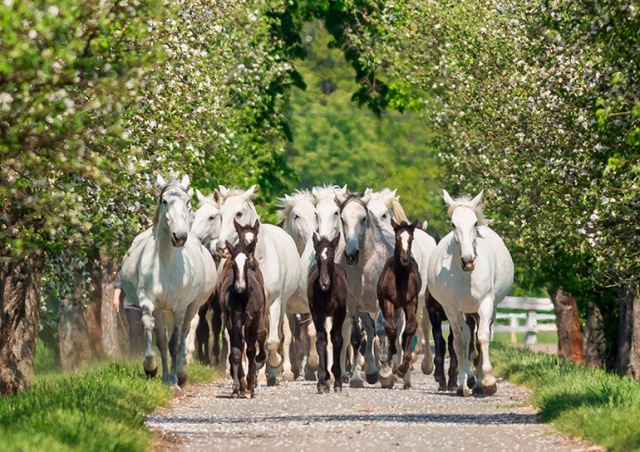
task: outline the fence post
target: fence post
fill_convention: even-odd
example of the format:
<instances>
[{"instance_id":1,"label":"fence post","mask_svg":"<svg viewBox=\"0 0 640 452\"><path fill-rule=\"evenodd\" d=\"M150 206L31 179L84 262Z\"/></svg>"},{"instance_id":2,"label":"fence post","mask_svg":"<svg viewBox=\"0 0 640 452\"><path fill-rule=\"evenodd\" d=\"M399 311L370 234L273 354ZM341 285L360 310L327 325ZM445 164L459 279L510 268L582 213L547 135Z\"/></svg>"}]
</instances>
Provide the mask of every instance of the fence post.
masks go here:
<instances>
[{"instance_id":1,"label":"fence post","mask_svg":"<svg viewBox=\"0 0 640 452\"><path fill-rule=\"evenodd\" d=\"M537 327L537 314L536 310L527 310L525 326L529 329L525 334L525 344L528 345L537 343L537 335L536 331Z\"/></svg>"},{"instance_id":2,"label":"fence post","mask_svg":"<svg viewBox=\"0 0 640 452\"><path fill-rule=\"evenodd\" d=\"M518 320L515 316L511 316L510 318L511 336L511 341L512 345L517 343L517 339L516 330L518 326Z\"/></svg>"}]
</instances>

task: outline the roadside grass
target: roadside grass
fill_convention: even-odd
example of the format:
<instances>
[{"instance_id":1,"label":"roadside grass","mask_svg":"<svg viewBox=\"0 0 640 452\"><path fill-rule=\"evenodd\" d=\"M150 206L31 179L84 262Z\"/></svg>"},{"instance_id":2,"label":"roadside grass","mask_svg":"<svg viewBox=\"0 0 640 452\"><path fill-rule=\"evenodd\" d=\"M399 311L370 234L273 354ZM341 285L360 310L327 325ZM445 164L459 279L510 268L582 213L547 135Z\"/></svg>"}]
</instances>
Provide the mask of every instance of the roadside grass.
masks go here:
<instances>
[{"instance_id":1,"label":"roadside grass","mask_svg":"<svg viewBox=\"0 0 640 452\"><path fill-rule=\"evenodd\" d=\"M557 332L553 331L541 331L537 333L537 343L546 344L553 344L558 342ZM511 332L493 332L492 342L511 343ZM525 333L516 333L516 343L520 344L524 344Z\"/></svg>"},{"instance_id":2,"label":"roadside grass","mask_svg":"<svg viewBox=\"0 0 640 452\"><path fill-rule=\"evenodd\" d=\"M173 396L172 390L161 382L160 378L149 379L144 374L141 362L120 361L96 363L75 374L48 373L37 378L33 388L26 393L0 399L0 451L68 451L72 450L95 451L123 450L130 451L146 451L150 446L153 434L144 424L144 415L153 412L157 407L168 406ZM218 377L212 369L196 364L189 364L189 384L209 382Z\"/></svg>"},{"instance_id":3,"label":"roadside grass","mask_svg":"<svg viewBox=\"0 0 640 452\"><path fill-rule=\"evenodd\" d=\"M591 369L576 365L555 355L534 352L497 343L492 345L491 354L496 373L507 378L512 382L528 387L533 390L532 403L538 408L541 420L552 424L560 431L580 437L610 450L619 451L640 450L640 384L633 380L608 373L601 369Z\"/></svg>"}]
</instances>

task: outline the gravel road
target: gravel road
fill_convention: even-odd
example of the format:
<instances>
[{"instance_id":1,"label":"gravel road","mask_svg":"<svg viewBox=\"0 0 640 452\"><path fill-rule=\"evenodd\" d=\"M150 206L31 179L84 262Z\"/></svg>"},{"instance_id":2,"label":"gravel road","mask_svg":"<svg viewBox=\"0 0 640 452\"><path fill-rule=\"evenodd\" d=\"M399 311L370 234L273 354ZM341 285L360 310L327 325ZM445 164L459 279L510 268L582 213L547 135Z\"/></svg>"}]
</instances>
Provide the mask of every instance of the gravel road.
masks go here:
<instances>
[{"instance_id":1,"label":"gravel road","mask_svg":"<svg viewBox=\"0 0 640 452\"><path fill-rule=\"evenodd\" d=\"M499 379L497 393L490 397L456 397L455 393L439 392L432 376L425 376L419 371L413 374L413 390L403 390L401 384L390 390L381 389L378 385L357 389L344 388L342 393L316 394L315 383L298 380L274 387L258 386L255 399L230 399L231 379L224 379L213 384L188 386L174 401L171 408L162 409L147 418L147 424L161 435L156 451L231 451L257 447L264 451L354 451L421 450L564 451L601 450L596 447L554 432L550 425L538 423L535 409L528 403L529 391Z\"/></svg>"}]
</instances>

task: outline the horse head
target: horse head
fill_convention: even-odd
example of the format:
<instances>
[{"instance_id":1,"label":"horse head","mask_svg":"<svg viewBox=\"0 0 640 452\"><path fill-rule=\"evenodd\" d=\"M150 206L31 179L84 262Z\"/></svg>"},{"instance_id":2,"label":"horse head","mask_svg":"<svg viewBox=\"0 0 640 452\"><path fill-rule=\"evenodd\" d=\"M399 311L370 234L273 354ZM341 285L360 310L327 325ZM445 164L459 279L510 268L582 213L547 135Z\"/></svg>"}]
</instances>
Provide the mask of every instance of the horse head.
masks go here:
<instances>
[{"instance_id":1,"label":"horse head","mask_svg":"<svg viewBox=\"0 0 640 452\"><path fill-rule=\"evenodd\" d=\"M188 188L190 181L189 175L185 175L179 183L173 176L168 182L161 175L157 175L156 185L158 192L159 203L154 216L154 227L159 227L166 230L174 247L182 247L186 243L192 220L191 201L192 192Z\"/></svg>"},{"instance_id":2,"label":"horse head","mask_svg":"<svg viewBox=\"0 0 640 452\"><path fill-rule=\"evenodd\" d=\"M470 201L468 198L460 198L453 200L445 189L443 192L443 196L448 208L448 213L451 219L454 239L460 251L462 271L472 271L475 267L475 261L477 256L476 247L477 228L482 222L483 217L480 205L483 195L483 191Z\"/></svg>"},{"instance_id":3,"label":"horse head","mask_svg":"<svg viewBox=\"0 0 640 452\"><path fill-rule=\"evenodd\" d=\"M331 276L334 267L335 251L338 245L340 238L340 233L330 241L327 237L322 237L315 233L312 235L315 252L315 257L319 275L318 278L321 290L327 292L330 288L331 280Z\"/></svg>"},{"instance_id":4,"label":"horse head","mask_svg":"<svg viewBox=\"0 0 640 452\"><path fill-rule=\"evenodd\" d=\"M222 196L223 202L220 207L221 226L220 235L217 241L216 246L217 252L222 256L228 256L226 242L235 243L238 239L238 235L234 225L234 221L243 226L253 224L259 217L252 201L256 188L255 184L249 190L230 190L220 185L220 192Z\"/></svg>"},{"instance_id":5,"label":"horse head","mask_svg":"<svg viewBox=\"0 0 640 452\"><path fill-rule=\"evenodd\" d=\"M215 244L220 234L221 225L220 210L220 206L213 193L209 195L205 196L197 189L196 194L198 201L198 208L194 214L193 221L190 232L194 234L203 245L208 248L213 255L216 256Z\"/></svg>"},{"instance_id":6,"label":"horse head","mask_svg":"<svg viewBox=\"0 0 640 452\"><path fill-rule=\"evenodd\" d=\"M279 211L279 215L284 221L284 228L296 241L299 251L310 238L314 231L316 231L318 226L315 211L315 204L313 195L307 190L297 191L291 196L287 195L279 200L283 208Z\"/></svg>"},{"instance_id":7,"label":"horse head","mask_svg":"<svg viewBox=\"0 0 640 452\"><path fill-rule=\"evenodd\" d=\"M347 264L352 265L358 264L360 250L364 244L366 230L370 221L367 206L371 196L370 190L363 195L357 194L350 194L340 206L340 216L345 236L345 246L344 253Z\"/></svg>"},{"instance_id":8,"label":"horse head","mask_svg":"<svg viewBox=\"0 0 640 452\"><path fill-rule=\"evenodd\" d=\"M244 293L248 285L247 277L250 264L254 258L255 244L257 242L253 242L248 245L242 242L235 245L227 241L226 246L230 256L230 260L233 272L235 292L240 293Z\"/></svg>"},{"instance_id":9,"label":"horse head","mask_svg":"<svg viewBox=\"0 0 640 452\"><path fill-rule=\"evenodd\" d=\"M403 266L407 266L411 261L412 257L411 253L413 240L414 236L414 232L418 224L417 220L409 224L405 220L398 224L391 218L391 225L393 228L395 235L395 257Z\"/></svg>"},{"instance_id":10,"label":"horse head","mask_svg":"<svg viewBox=\"0 0 640 452\"><path fill-rule=\"evenodd\" d=\"M340 208L337 199L344 196L347 190L346 184L344 187L334 186L314 187L312 191L315 201L315 209L318 225L318 232L320 236L332 239L342 232L342 225L340 217Z\"/></svg>"}]
</instances>

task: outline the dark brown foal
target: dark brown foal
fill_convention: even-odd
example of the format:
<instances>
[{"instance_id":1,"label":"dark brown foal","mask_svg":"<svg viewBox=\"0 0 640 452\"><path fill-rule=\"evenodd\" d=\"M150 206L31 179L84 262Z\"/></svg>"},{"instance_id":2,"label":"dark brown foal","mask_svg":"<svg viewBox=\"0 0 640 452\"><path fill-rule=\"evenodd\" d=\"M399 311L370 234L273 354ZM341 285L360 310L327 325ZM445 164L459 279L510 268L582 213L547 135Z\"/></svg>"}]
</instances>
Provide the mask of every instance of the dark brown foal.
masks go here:
<instances>
[{"instance_id":1,"label":"dark brown foal","mask_svg":"<svg viewBox=\"0 0 640 452\"><path fill-rule=\"evenodd\" d=\"M392 220L392 224L395 234L395 243L394 256L387 260L378 281L377 290L377 296L380 308L385 318L385 328L388 344L381 344L381 362L384 367L380 372L380 379L383 387L392 388L394 384L394 378L391 369L391 360L397 351L396 341L398 333L395 321L395 314L398 309L403 309L405 316L405 327L402 337L402 345L403 353L402 360L397 372L399 377L404 377L409 371L411 356L411 348L413 337L417 328L417 322L416 315L418 303L418 297L422 283L417 263L411 255L411 248L413 240L413 234L418 224L417 220L410 224L403 221L400 225ZM405 389L411 388L410 380L405 380Z\"/></svg>"},{"instance_id":2,"label":"dark brown foal","mask_svg":"<svg viewBox=\"0 0 640 452\"><path fill-rule=\"evenodd\" d=\"M329 392L330 378L327 366L327 334L325 328L325 321L328 316L333 317L333 324L331 332L331 341L333 348L333 364L331 369L334 379L334 390L337 392L342 390L340 355L343 343L342 327L346 317L346 305L348 286L346 273L342 266L334 262L335 251L340 238L340 234L330 241L326 237L319 238L315 232L313 238L316 263L311 269L308 279L307 292L311 314L317 333L317 341L316 346L319 357L318 380L317 387L318 393Z\"/></svg>"},{"instance_id":3,"label":"dark brown foal","mask_svg":"<svg viewBox=\"0 0 640 452\"><path fill-rule=\"evenodd\" d=\"M230 264L225 267L220 288L220 302L226 325L230 338L230 349L229 360L233 382L232 389L232 397L238 397L241 389L241 382L244 375L242 364L242 354L246 344L246 354L248 362L246 397L250 398L255 395L256 373L256 362L264 362L266 358L265 343L267 333L264 321L266 301L261 277L251 266L256 241L246 245L241 241L235 246L226 241L230 256L228 260ZM256 341L258 345L258 353L256 357Z\"/></svg>"}]
</instances>

